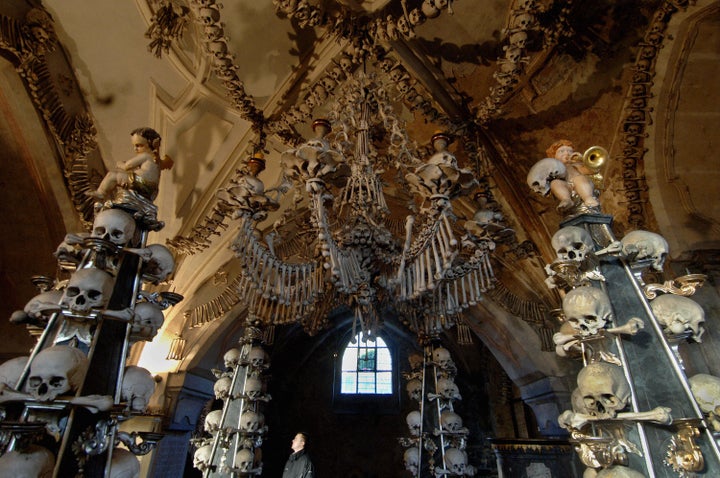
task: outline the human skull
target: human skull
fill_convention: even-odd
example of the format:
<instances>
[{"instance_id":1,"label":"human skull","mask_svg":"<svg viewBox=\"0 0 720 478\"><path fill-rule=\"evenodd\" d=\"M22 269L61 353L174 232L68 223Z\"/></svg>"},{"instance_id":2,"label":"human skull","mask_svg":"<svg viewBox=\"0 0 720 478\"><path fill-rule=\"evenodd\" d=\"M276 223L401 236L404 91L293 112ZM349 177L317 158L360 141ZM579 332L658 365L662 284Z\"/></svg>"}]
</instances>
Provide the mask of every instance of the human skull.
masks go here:
<instances>
[{"instance_id":1,"label":"human skull","mask_svg":"<svg viewBox=\"0 0 720 478\"><path fill-rule=\"evenodd\" d=\"M621 410L625 408L630 397L630 388L625 378L621 367L605 362L590 363L578 372L577 381L579 392L582 397L585 408L589 414L602 419L610 419L615 417Z\"/></svg>"},{"instance_id":2,"label":"human skull","mask_svg":"<svg viewBox=\"0 0 720 478\"><path fill-rule=\"evenodd\" d=\"M411 25L416 26L421 24L425 22L427 18L423 12L420 8L416 8L408 12L408 19Z\"/></svg>"},{"instance_id":3,"label":"human skull","mask_svg":"<svg viewBox=\"0 0 720 478\"><path fill-rule=\"evenodd\" d=\"M439 16L441 12L440 8L437 6L435 0L424 0L422 6L421 5L422 13L429 19L435 18Z\"/></svg>"},{"instance_id":4,"label":"human skull","mask_svg":"<svg viewBox=\"0 0 720 478\"><path fill-rule=\"evenodd\" d=\"M205 418L204 423L204 429L207 433L214 434L220 428L221 424L222 414L222 410L213 410L208 413Z\"/></svg>"},{"instance_id":5,"label":"human skull","mask_svg":"<svg viewBox=\"0 0 720 478\"><path fill-rule=\"evenodd\" d=\"M27 355L10 359L4 362L0 366L0 390L3 384L14 389L17 385L28 361L29 357Z\"/></svg>"},{"instance_id":6,"label":"human skull","mask_svg":"<svg viewBox=\"0 0 720 478\"><path fill-rule=\"evenodd\" d=\"M597 335L599 331L605 327L612 318L613 312L610 300L605 292L598 288L588 286L574 289L567 293L563 300L563 310L566 320L572 328L579 332L581 336L586 337Z\"/></svg>"},{"instance_id":7,"label":"human skull","mask_svg":"<svg viewBox=\"0 0 720 478\"><path fill-rule=\"evenodd\" d=\"M642 473L632 469L626 466L617 465L602 469L597 473L596 478L645 478L645 475Z\"/></svg>"},{"instance_id":8,"label":"human skull","mask_svg":"<svg viewBox=\"0 0 720 478\"><path fill-rule=\"evenodd\" d=\"M443 429L453 432L458 432L462 430L463 426L463 422L462 418L458 414L451 410L444 410L441 414L440 421Z\"/></svg>"},{"instance_id":9,"label":"human skull","mask_svg":"<svg viewBox=\"0 0 720 478\"><path fill-rule=\"evenodd\" d=\"M511 46L505 49L505 58L509 61L513 63L517 63L521 59L522 55L522 51L520 48Z\"/></svg>"},{"instance_id":10,"label":"human skull","mask_svg":"<svg viewBox=\"0 0 720 478\"><path fill-rule=\"evenodd\" d=\"M237 348L231 348L226 351L223 357L224 364L227 369L234 369L238 364L241 357L241 351Z\"/></svg>"},{"instance_id":11,"label":"human skull","mask_svg":"<svg viewBox=\"0 0 720 478\"><path fill-rule=\"evenodd\" d=\"M551 240L551 244L557 255L557 260L566 261L582 262L593 251L594 245L593 239L588 231L581 227L575 226L567 226L558 230L553 236Z\"/></svg>"},{"instance_id":12,"label":"human skull","mask_svg":"<svg viewBox=\"0 0 720 478\"><path fill-rule=\"evenodd\" d=\"M131 452L123 448L115 448L112 450L111 469L109 478L139 478L141 469L139 459Z\"/></svg>"},{"instance_id":13,"label":"human skull","mask_svg":"<svg viewBox=\"0 0 720 478\"><path fill-rule=\"evenodd\" d=\"M119 246L125 246L133 239L136 229L136 223L134 218L126 212L120 209L112 209L101 210L96 216L93 225L91 237L102 239L113 243Z\"/></svg>"},{"instance_id":14,"label":"human skull","mask_svg":"<svg viewBox=\"0 0 720 478\"><path fill-rule=\"evenodd\" d=\"M151 373L144 368L136 366L128 366L125 370L121 390L121 398L128 402L129 408L133 411L142 413L146 411L151 397L155 390L156 383Z\"/></svg>"},{"instance_id":15,"label":"human skull","mask_svg":"<svg viewBox=\"0 0 720 478\"><path fill-rule=\"evenodd\" d=\"M252 470L254 465L254 459L255 459L253 451L247 448L242 448L238 450L235 456L235 466L242 472L248 472Z\"/></svg>"},{"instance_id":16,"label":"human skull","mask_svg":"<svg viewBox=\"0 0 720 478\"><path fill-rule=\"evenodd\" d=\"M650 302L653 313L662 326L665 334L674 335L680 334L686 331L691 331L693 340L697 342L701 342L701 338L705 330L702 324L705 322L705 314L703 309L698 303L687 297L671 294L665 294L657 297Z\"/></svg>"},{"instance_id":17,"label":"human skull","mask_svg":"<svg viewBox=\"0 0 720 478\"><path fill-rule=\"evenodd\" d=\"M256 400L260 399L263 395L263 384L262 380L252 376L247 376L245 383L245 393L250 400Z\"/></svg>"},{"instance_id":18,"label":"human skull","mask_svg":"<svg viewBox=\"0 0 720 478\"><path fill-rule=\"evenodd\" d=\"M448 400L461 400L462 398L460 394L457 386L452 379L448 378L442 378L437 381L437 386L438 394L444 398Z\"/></svg>"},{"instance_id":19,"label":"human skull","mask_svg":"<svg viewBox=\"0 0 720 478\"><path fill-rule=\"evenodd\" d=\"M251 365L256 368L263 368L269 365L269 361L267 352L260 346L253 346L248 353L248 359Z\"/></svg>"},{"instance_id":20,"label":"human skull","mask_svg":"<svg viewBox=\"0 0 720 478\"><path fill-rule=\"evenodd\" d=\"M154 283L160 282L166 280L170 274L174 271L175 265L175 261L173 256L169 249L163 245L159 244L152 244L146 247L151 251L150 260L143 262L142 270L143 278Z\"/></svg>"},{"instance_id":21,"label":"human skull","mask_svg":"<svg viewBox=\"0 0 720 478\"><path fill-rule=\"evenodd\" d=\"M662 271L665 259L669 251L669 247L667 241L660 235L649 231L639 230L628 232L621 240L623 254L632 262L645 259L652 259L652 266L655 270Z\"/></svg>"},{"instance_id":22,"label":"human skull","mask_svg":"<svg viewBox=\"0 0 720 478\"><path fill-rule=\"evenodd\" d=\"M515 16L511 21L513 29L525 30L529 28L535 22L535 17L531 14L524 12Z\"/></svg>"},{"instance_id":23,"label":"human skull","mask_svg":"<svg viewBox=\"0 0 720 478\"><path fill-rule=\"evenodd\" d=\"M517 32L513 33L509 36L509 44L516 48L525 49L528 36L526 32L522 31Z\"/></svg>"},{"instance_id":24,"label":"human skull","mask_svg":"<svg viewBox=\"0 0 720 478\"><path fill-rule=\"evenodd\" d=\"M567 175L567 169L564 163L554 158L544 158L535 163L528 172L526 180L529 187L536 193L546 196L550 191L550 184L552 180L559 179L565 179Z\"/></svg>"},{"instance_id":25,"label":"human skull","mask_svg":"<svg viewBox=\"0 0 720 478\"><path fill-rule=\"evenodd\" d=\"M414 446L407 449L404 453L404 457L403 459L405 468L413 474L413 476L417 474L420 461L420 455L419 448Z\"/></svg>"},{"instance_id":26,"label":"human skull","mask_svg":"<svg viewBox=\"0 0 720 478\"><path fill-rule=\"evenodd\" d=\"M419 436L421 431L422 425L422 416L420 412L415 409L407 414L406 418L406 422L411 436Z\"/></svg>"},{"instance_id":27,"label":"human skull","mask_svg":"<svg viewBox=\"0 0 720 478\"><path fill-rule=\"evenodd\" d=\"M720 378L709 374L696 374L688 379L692 393L699 407L703 412L719 414L720 410Z\"/></svg>"},{"instance_id":28,"label":"human skull","mask_svg":"<svg viewBox=\"0 0 720 478\"><path fill-rule=\"evenodd\" d=\"M264 415L259 412L255 412L251 410L246 410L248 411L243 412L240 419L240 429L245 432L256 432L260 431L264 424L265 420Z\"/></svg>"},{"instance_id":29,"label":"human skull","mask_svg":"<svg viewBox=\"0 0 720 478\"><path fill-rule=\"evenodd\" d=\"M418 371L422 369L424 364L424 358L422 354L416 353L411 353L408 357L408 361L410 365L411 371Z\"/></svg>"},{"instance_id":30,"label":"human skull","mask_svg":"<svg viewBox=\"0 0 720 478\"><path fill-rule=\"evenodd\" d=\"M209 466L212 452L212 445L205 445L198 448L195 452L193 458L193 466L199 470L204 471Z\"/></svg>"},{"instance_id":31,"label":"human skull","mask_svg":"<svg viewBox=\"0 0 720 478\"><path fill-rule=\"evenodd\" d=\"M454 361L452 359L450 352L446 349L442 347L438 347L433 350L433 360L441 369L446 370L451 369L455 367Z\"/></svg>"},{"instance_id":32,"label":"human skull","mask_svg":"<svg viewBox=\"0 0 720 478\"><path fill-rule=\"evenodd\" d=\"M54 400L58 395L77 390L80 386L85 376L88 365L88 358L78 349L70 346L56 345L41 350L32 361L27 386L28 390L36 400L43 402Z\"/></svg>"},{"instance_id":33,"label":"human skull","mask_svg":"<svg viewBox=\"0 0 720 478\"><path fill-rule=\"evenodd\" d=\"M410 399L416 401L420 402L422 398L421 399L422 389L422 382L417 379L412 379L407 382L406 386L406 390Z\"/></svg>"},{"instance_id":34,"label":"human skull","mask_svg":"<svg viewBox=\"0 0 720 478\"><path fill-rule=\"evenodd\" d=\"M113 277L108 273L102 270L94 268L87 268L78 270L73 273L63 294L61 302L62 306L69 309L74 313L82 315L86 315L93 309L104 309L107 305L113 289L114 283Z\"/></svg>"},{"instance_id":35,"label":"human skull","mask_svg":"<svg viewBox=\"0 0 720 478\"><path fill-rule=\"evenodd\" d=\"M467 469L467 463L468 459L467 454L463 451L453 447L445 449L445 457L446 469L452 473L450 474L461 476L466 475Z\"/></svg>"},{"instance_id":36,"label":"human skull","mask_svg":"<svg viewBox=\"0 0 720 478\"><path fill-rule=\"evenodd\" d=\"M154 304L149 302L141 302L135 307L133 319L131 327L130 336L131 340L141 340L152 341L159 329L164 324L164 315L161 308Z\"/></svg>"},{"instance_id":37,"label":"human skull","mask_svg":"<svg viewBox=\"0 0 720 478\"><path fill-rule=\"evenodd\" d=\"M14 450L6 452L0 457L0 476L20 478L49 478L53 476L55 464L55 456L46 448L36 445L31 445L23 450Z\"/></svg>"},{"instance_id":38,"label":"human skull","mask_svg":"<svg viewBox=\"0 0 720 478\"><path fill-rule=\"evenodd\" d=\"M232 384L232 378L225 376L218 379L215 383L213 387L216 399L222 399L224 400L228 398L230 393L230 389Z\"/></svg>"}]
</instances>

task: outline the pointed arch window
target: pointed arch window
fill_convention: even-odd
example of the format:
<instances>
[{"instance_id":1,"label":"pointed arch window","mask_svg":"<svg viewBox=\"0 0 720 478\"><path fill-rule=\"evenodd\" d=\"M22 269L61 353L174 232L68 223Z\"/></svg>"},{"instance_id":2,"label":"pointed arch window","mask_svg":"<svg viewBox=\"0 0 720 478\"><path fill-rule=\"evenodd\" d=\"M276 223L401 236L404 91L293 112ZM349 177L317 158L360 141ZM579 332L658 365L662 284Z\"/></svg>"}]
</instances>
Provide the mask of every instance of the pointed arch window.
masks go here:
<instances>
[{"instance_id":1,"label":"pointed arch window","mask_svg":"<svg viewBox=\"0 0 720 478\"><path fill-rule=\"evenodd\" d=\"M383 339L378 336L372 341L362 339L359 332L354 338L349 341L342 355L341 382L340 394L360 394L389 395L393 393L392 384L392 360L390 351Z\"/></svg>"}]
</instances>

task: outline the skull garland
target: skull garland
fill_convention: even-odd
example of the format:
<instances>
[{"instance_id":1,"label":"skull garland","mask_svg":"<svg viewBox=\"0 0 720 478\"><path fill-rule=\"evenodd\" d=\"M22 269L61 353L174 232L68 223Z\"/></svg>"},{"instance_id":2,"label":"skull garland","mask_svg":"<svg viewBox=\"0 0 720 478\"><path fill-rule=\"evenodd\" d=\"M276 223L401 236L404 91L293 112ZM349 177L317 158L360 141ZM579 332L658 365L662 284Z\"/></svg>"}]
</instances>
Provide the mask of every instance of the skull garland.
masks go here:
<instances>
[{"instance_id":1,"label":"skull garland","mask_svg":"<svg viewBox=\"0 0 720 478\"><path fill-rule=\"evenodd\" d=\"M28 390L37 401L44 402L52 401L59 395L78 390L85 376L88 365L88 359L79 349L69 346L56 345L40 351L32 361L27 386Z\"/></svg>"},{"instance_id":2,"label":"skull garland","mask_svg":"<svg viewBox=\"0 0 720 478\"><path fill-rule=\"evenodd\" d=\"M155 390L156 383L151 373L147 370L141 367L135 366L128 366L125 370L121 391L121 398L128 402L128 407L131 411L136 412L144 413L147 409L150 399Z\"/></svg>"},{"instance_id":3,"label":"skull garland","mask_svg":"<svg viewBox=\"0 0 720 478\"><path fill-rule=\"evenodd\" d=\"M149 302L140 302L135 308L129 337L131 342L142 340L147 341L152 341L157 334L158 331L162 326L164 322L164 315L161 308L154 304Z\"/></svg>"},{"instance_id":4,"label":"skull garland","mask_svg":"<svg viewBox=\"0 0 720 478\"><path fill-rule=\"evenodd\" d=\"M597 362L586 365L578 374L577 381L579 392L582 397L584 406L589 415L602 419L608 419L615 418L618 412L625 408L630 397L630 386L626 380L621 367L605 362Z\"/></svg>"},{"instance_id":5,"label":"skull garland","mask_svg":"<svg viewBox=\"0 0 720 478\"><path fill-rule=\"evenodd\" d=\"M695 341L699 343L705 330L702 324L705 322L705 314L703 308L692 299L682 296L671 294L667 294L659 296L650 302L653 312L659 323L663 326L663 330L666 335L676 335L681 334L686 331L692 332L691 338Z\"/></svg>"},{"instance_id":6,"label":"skull garland","mask_svg":"<svg viewBox=\"0 0 720 478\"><path fill-rule=\"evenodd\" d=\"M566 320L570 325L574 329L583 337L590 337L598 334L600 330L605 328L612 319L613 315L612 306L609 298L605 292L598 288L586 286L574 289L567 293L563 300L563 310Z\"/></svg>"},{"instance_id":7,"label":"skull garland","mask_svg":"<svg viewBox=\"0 0 720 478\"><path fill-rule=\"evenodd\" d=\"M641 230L636 230L628 233L621 239L623 256L624 254L630 262L634 262L647 259L652 260L652 268L658 271L662 271L665 259L669 251L669 247L667 241L660 235L652 232Z\"/></svg>"},{"instance_id":8,"label":"skull garland","mask_svg":"<svg viewBox=\"0 0 720 478\"><path fill-rule=\"evenodd\" d=\"M91 237L106 240L120 247L124 247L133 240L136 230L136 223L134 218L126 212L120 209L106 209L101 211L96 215L91 233Z\"/></svg>"},{"instance_id":9,"label":"skull garland","mask_svg":"<svg viewBox=\"0 0 720 478\"><path fill-rule=\"evenodd\" d=\"M23 450L15 450L9 451L0 456L0 476L20 478L52 478L55 465L55 456L46 448L36 445L31 445Z\"/></svg>"},{"instance_id":10,"label":"skull garland","mask_svg":"<svg viewBox=\"0 0 720 478\"><path fill-rule=\"evenodd\" d=\"M88 315L91 311L105 309L110 299L114 284L114 279L110 274L102 270L94 268L86 268L78 270L72 275L62 296L61 305L75 314L82 315Z\"/></svg>"}]
</instances>

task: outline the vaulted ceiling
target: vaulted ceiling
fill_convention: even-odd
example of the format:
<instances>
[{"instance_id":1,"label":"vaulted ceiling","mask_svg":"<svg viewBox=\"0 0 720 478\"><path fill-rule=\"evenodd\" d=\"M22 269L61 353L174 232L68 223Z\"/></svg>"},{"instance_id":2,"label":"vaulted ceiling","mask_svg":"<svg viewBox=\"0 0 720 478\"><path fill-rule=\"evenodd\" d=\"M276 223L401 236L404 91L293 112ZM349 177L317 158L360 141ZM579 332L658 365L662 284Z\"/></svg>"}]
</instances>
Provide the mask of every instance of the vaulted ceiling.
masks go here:
<instances>
[{"instance_id":1,"label":"vaulted ceiling","mask_svg":"<svg viewBox=\"0 0 720 478\"><path fill-rule=\"evenodd\" d=\"M55 275L53 251L66 232L78 231L92 219L92 202L83 193L116 163L131 157L129 132L139 126L152 126L163 136L161 151L174 159L174 168L163 173L156 205L166 227L150 235L150 242L166 244L176 253L177 272L160 288L184 294L185 300L167 312L163 333L144 350L149 364L177 368L177 362L163 362L169 341L179 333L188 339L188 354L180 369L199 363L206 347L234 328L238 309L200 327L189 329L188 317L225 291L239 272L229 246L239 229L228 213L218 211L217 190L230 184L255 150L264 150L268 168L259 176L268 186L279 182L281 153L310 137L312 120L326 115L343 79L359 71L376 75L387 89L421 157L429 155L430 137L438 129L455 136L450 148L462 167L472 169L481 183L477 192L453 205L460 226L482 207L493 211L502 231L492 260L499 286L468 314L470 326L514 377L559 373L548 341L556 325L548 312L558 306L558 293L545 287L543 265L554 257L549 240L563 219L553 198L534 195L525 182L528 171L555 139L569 138L580 152L595 144L610 151L601 198L603 212L612 215L617 237L632 229L659 230L669 241L673 259L716 252L720 238L720 203L717 199L718 160L715 133L720 127L720 102L715 84L720 62L720 3L707 1L617 1L453 0L222 1L109 1L53 0L34 2L16 0L2 5L2 138L5 157L1 206L6 226L1 252L4 312L8 315L34 296L31 275ZM29 340L5 351L9 355L21 353L30 346ZM529 361L526 348L549 352ZM32 11L31 7L45 8L48 18Z\"/></svg>"}]
</instances>

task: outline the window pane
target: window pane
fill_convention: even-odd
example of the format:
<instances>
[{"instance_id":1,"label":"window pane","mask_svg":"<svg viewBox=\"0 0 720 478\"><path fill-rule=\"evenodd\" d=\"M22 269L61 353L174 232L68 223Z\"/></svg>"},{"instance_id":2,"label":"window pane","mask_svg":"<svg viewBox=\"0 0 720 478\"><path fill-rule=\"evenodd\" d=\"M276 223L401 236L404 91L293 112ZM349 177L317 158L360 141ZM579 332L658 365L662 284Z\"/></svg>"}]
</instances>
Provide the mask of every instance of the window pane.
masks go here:
<instances>
[{"instance_id":1,"label":"window pane","mask_svg":"<svg viewBox=\"0 0 720 478\"><path fill-rule=\"evenodd\" d=\"M377 360L377 371L387 371L392 370L392 365L390 353L387 348L379 348L377 351L378 355Z\"/></svg>"},{"instance_id":2,"label":"window pane","mask_svg":"<svg viewBox=\"0 0 720 478\"><path fill-rule=\"evenodd\" d=\"M358 373L357 393L371 394L375 393L375 374L367 372Z\"/></svg>"},{"instance_id":3,"label":"window pane","mask_svg":"<svg viewBox=\"0 0 720 478\"><path fill-rule=\"evenodd\" d=\"M375 349L360 349L360 354L358 358L357 365L357 369L360 371L375 371L375 357L376 353Z\"/></svg>"},{"instance_id":4,"label":"window pane","mask_svg":"<svg viewBox=\"0 0 720 478\"><path fill-rule=\"evenodd\" d=\"M353 371L357 370L357 358L358 348L347 348L343 354L342 365L342 371Z\"/></svg>"},{"instance_id":5,"label":"window pane","mask_svg":"<svg viewBox=\"0 0 720 478\"><path fill-rule=\"evenodd\" d=\"M356 374L352 372L342 372L341 389L341 393L347 393L352 394L356 393L357 384L356 381Z\"/></svg>"},{"instance_id":6,"label":"window pane","mask_svg":"<svg viewBox=\"0 0 720 478\"><path fill-rule=\"evenodd\" d=\"M376 374L377 376L377 392L375 393L382 394L392 394L392 381L391 372L380 372Z\"/></svg>"}]
</instances>

